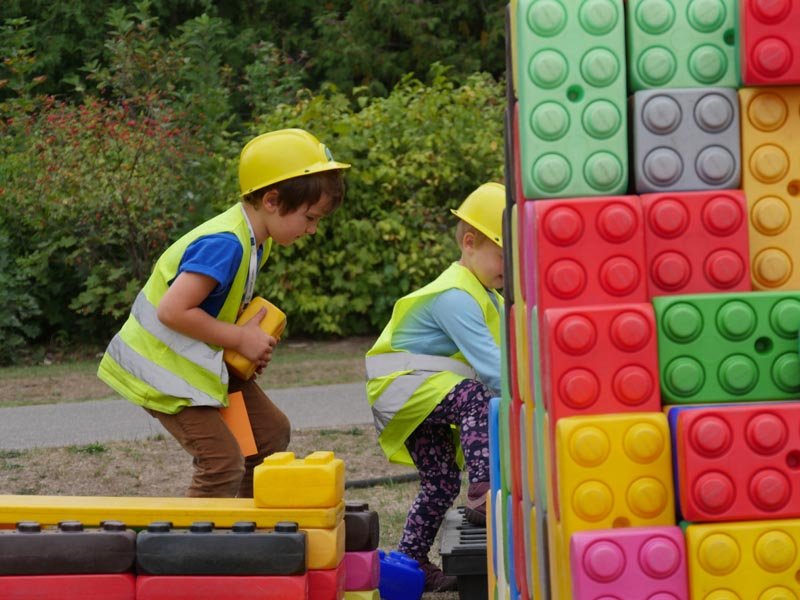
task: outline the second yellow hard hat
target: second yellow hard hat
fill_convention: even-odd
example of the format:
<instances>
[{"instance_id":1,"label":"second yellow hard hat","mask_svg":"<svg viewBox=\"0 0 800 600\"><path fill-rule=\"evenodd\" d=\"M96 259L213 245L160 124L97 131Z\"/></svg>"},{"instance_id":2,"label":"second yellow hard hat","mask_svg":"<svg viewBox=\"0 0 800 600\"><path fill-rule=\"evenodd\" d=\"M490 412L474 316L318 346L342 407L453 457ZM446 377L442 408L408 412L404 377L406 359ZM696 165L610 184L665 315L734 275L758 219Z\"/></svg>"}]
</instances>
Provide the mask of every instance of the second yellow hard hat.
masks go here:
<instances>
[{"instance_id":1,"label":"second yellow hard hat","mask_svg":"<svg viewBox=\"0 0 800 600\"><path fill-rule=\"evenodd\" d=\"M499 246L503 246L502 233L502 217L506 202L505 187L500 183L490 182L482 185L470 194L457 209L451 209L452 213L478 230Z\"/></svg>"}]
</instances>

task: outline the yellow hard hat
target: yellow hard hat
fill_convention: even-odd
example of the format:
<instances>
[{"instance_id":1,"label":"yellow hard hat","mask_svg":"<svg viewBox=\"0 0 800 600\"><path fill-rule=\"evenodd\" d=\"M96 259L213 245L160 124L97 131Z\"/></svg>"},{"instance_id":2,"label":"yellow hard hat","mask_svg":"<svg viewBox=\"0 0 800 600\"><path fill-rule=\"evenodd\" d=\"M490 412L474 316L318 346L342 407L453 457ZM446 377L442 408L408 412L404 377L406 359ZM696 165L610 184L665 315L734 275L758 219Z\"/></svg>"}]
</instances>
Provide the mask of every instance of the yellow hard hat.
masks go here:
<instances>
[{"instance_id":1,"label":"yellow hard hat","mask_svg":"<svg viewBox=\"0 0 800 600\"><path fill-rule=\"evenodd\" d=\"M502 248L502 217L506 202L505 187L500 183L490 182L482 185L470 194L457 209L451 209L452 213L478 230Z\"/></svg>"},{"instance_id":2,"label":"yellow hard hat","mask_svg":"<svg viewBox=\"0 0 800 600\"><path fill-rule=\"evenodd\" d=\"M283 129L259 135L247 143L241 152L239 164L239 177L240 191L242 196L275 183L295 177L323 171L349 168L350 164L335 162L328 148L313 135L301 129Z\"/></svg>"}]
</instances>

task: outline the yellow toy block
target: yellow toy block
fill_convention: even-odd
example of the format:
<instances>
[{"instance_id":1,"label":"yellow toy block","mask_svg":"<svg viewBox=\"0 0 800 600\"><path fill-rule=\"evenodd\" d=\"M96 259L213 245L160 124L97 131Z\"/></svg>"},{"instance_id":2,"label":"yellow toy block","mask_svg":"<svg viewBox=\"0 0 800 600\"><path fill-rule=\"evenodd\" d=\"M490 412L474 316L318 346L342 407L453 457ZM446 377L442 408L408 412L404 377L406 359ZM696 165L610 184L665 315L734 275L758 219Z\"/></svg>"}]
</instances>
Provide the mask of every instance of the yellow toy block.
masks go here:
<instances>
[{"instance_id":1,"label":"yellow toy block","mask_svg":"<svg viewBox=\"0 0 800 600\"><path fill-rule=\"evenodd\" d=\"M344 461L334 457L334 452L318 451L310 454L305 459L296 459L293 452L279 452L268 457L254 469L254 502L257 507L266 508L295 507L300 508L322 508L336 506L343 501L345 480Z\"/></svg>"},{"instance_id":2,"label":"yellow toy block","mask_svg":"<svg viewBox=\"0 0 800 600\"><path fill-rule=\"evenodd\" d=\"M686 553L689 569L690 598L709 600L788 600L798 598L798 582L797 575L800 571L800 520L775 520L769 521L731 522L713 524L691 525L686 530Z\"/></svg>"},{"instance_id":3,"label":"yellow toy block","mask_svg":"<svg viewBox=\"0 0 800 600\"><path fill-rule=\"evenodd\" d=\"M494 555L493 533L493 507L494 503L492 491L487 494L486 501L486 513L487 517L486 522L487 566L488 600L495 600L496 594L497 579L494 566L496 558Z\"/></svg>"},{"instance_id":4,"label":"yellow toy block","mask_svg":"<svg viewBox=\"0 0 800 600\"><path fill-rule=\"evenodd\" d=\"M36 521L45 526L54 525L63 520L79 520L86 526L98 526L102 520L118 520L133 528L145 527L155 521L171 521L174 527L189 527L194 521L213 521L218 528L228 528L238 521L254 521L258 528L271 528L281 521L296 521L300 528L333 529L343 522L345 505L343 501L329 508L256 508L253 499L241 498L182 498L134 497L54 496L0 495L0 525L11 525L20 521Z\"/></svg>"},{"instance_id":5,"label":"yellow toy block","mask_svg":"<svg viewBox=\"0 0 800 600\"><path fill-rule=\"evenodd\" d=\"M533 404L532 382L529 371L529 353L530 339L527 312L522 295L521 273L522 251L518 233L519 225L518 204L512 206L511 228L513 232L512 255L512 261L514 273L514 281L518 283L514 287L514 311L516 362L515 368L517 375L518 392L522 401L527 404Z\"/></svg>"},{"instance_id":6,"label":"yellow toy block","mask_svg":"<svg viewBox=\"0 0 800 600\"><path fill-rule=\"evenodd\" d=\"M556 423L555 442L558 504L560 519L567 541L571 534L579 531L632 526L675 525L673 481L669 430L666 417L662 412L651 413L627 413L562 418Z\"/></svg>"},{"instance_id":7,"label":"yellow toy block","mask_svg":"<svg viewBox=\"0 0 800 600\"><path fill-rule=\"evenodd\" d=\"M370 590L368 591L345 591L344 600L380 600L379 590Z\"/></svg>"},{"instance_id":8,"label":"yellow toy block","mask_svg":"<svg viewBox=\"0 0 800 600\"><path fill-rule=\"evenodd\" d=\"M498 600L507 600L510 596L509 588L506 575L507 567L505 557L505 531L503 513L506 511L503 500L503 490L497 490L493 505L496 529L495 533L496 541L494 548L497 556L496 561L496 571Z\"/></svg>"},{"instance_id":9,"label":"yellow toy block","mask_svg":"<svg viewBox=\"0 0 800 600\"><path fill-rule=\"evenodd\" d=\"M797 200L800 193L800 178L797 167L797 161L800 154L800 87L740 88L742 152L742 186L747 200L750 217L749 235L752 281L755 289L800 289L800 269L794 260L800 252L800 212L797 207Z\"/></svg>"},{"instance_id":10,"label":"yellow toy block","mask_svg":"<svg viewBox=\"0 0 800 600\"><path fill-rule=\"evenodd\" d=\"M535 506L530 507L530 514L528 534L530 547L529 568L531 569L532 581L529 586L529 590L532 595L532 600L540 600L544 598L541 582L537 544L538 544L537 528L537 511Z\"/></svg>"},{"instance_id":11,"label":"yellow toy block","mask_svg":"<svg viewBox=\"0 0 800 600\"><path fill-rule=\"evenodd\" d=\"M536 495L535 482L535 444L534 409L533 405L524 404L521 408L521 418L523 425L521 442L523 454L523 462L524 468L522 485L527 487L527 492L533 506Z\"/></svg>"},{"instance_id":12,"label":"yellow toy block","mask_svg":"<svg viewBox=\"0 0 800 600\"><path fill-rule=\"evenodd\" d=\"M346 536L345 523L343 519L333 529L307 528L302 529L307 535L307 568L313 570L328 570L335 569L344 558Z\"/></svg>"}]
</instances>

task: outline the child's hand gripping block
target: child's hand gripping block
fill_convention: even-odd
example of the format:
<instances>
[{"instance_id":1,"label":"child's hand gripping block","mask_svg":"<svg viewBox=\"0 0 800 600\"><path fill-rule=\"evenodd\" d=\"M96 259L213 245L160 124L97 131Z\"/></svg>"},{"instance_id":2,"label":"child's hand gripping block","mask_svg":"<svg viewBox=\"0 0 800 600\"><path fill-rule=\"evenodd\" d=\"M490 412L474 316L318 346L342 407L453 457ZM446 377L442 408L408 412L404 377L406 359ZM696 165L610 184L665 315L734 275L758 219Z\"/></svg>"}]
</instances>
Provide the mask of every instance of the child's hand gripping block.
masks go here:
<instances>
[{"instance_id":1,"label":"child's hand gripping block","mask_svg":"<svg viewBox=\"0 0 800 600\"><path fill-rule=\"evenodd\" d=\"M262 297L254 297L250 303L237 320L236 325L242 326L252 319L262 308L266 308L266 315L260 323L260 328L266 333L277 339L282 335L286 325L286 315L278 308ZM229 371L244 380L249 380L255 372L256 365L236 351L231 349L225 349L223 355L224 360L228 367Z\"/></svg>"},{"instance_id":2,"label":"child's hand gripping block","mask_svg":"<svg viewBox=\"0 0 800 600\"><path fill-rule=\"evenodd\" d=\"M344 461L334 457L334 453L329 451L318 451L310 454L304 459L296 459L293 452L279 452L268 457L254 469L254 504L260 508L324 508L333 507L342 502L344 494Z\"/></svg>"}]
</instances>

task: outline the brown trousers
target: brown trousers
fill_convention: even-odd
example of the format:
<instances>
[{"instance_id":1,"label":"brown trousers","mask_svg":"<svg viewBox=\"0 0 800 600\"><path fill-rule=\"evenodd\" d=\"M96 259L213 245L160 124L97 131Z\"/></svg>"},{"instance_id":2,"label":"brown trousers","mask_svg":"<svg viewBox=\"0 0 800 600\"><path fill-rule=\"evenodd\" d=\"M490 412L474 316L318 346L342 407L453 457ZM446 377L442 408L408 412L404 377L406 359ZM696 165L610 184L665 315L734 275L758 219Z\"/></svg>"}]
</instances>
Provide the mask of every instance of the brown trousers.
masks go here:
<instances>
[{"instance_id":1,"label":"brown trousers","mask_svg":"<svg viewBox=\"0 0 800 600\"><path fill-rule=\"evenodd\" d=\"M253 470L267 455L285 450L289 446L291 427L290 422L284 413L274 405L253 379L244 381L231 374L228 391L232 392L241 391L251 424L258 453L245 459L241 454L238 442L223 421L218 409L213 407L188 407L175 414L169 414L148 410L193 458L193 478L186 494L190 497L253 497Z\"/></svg>"}]
</instances>

